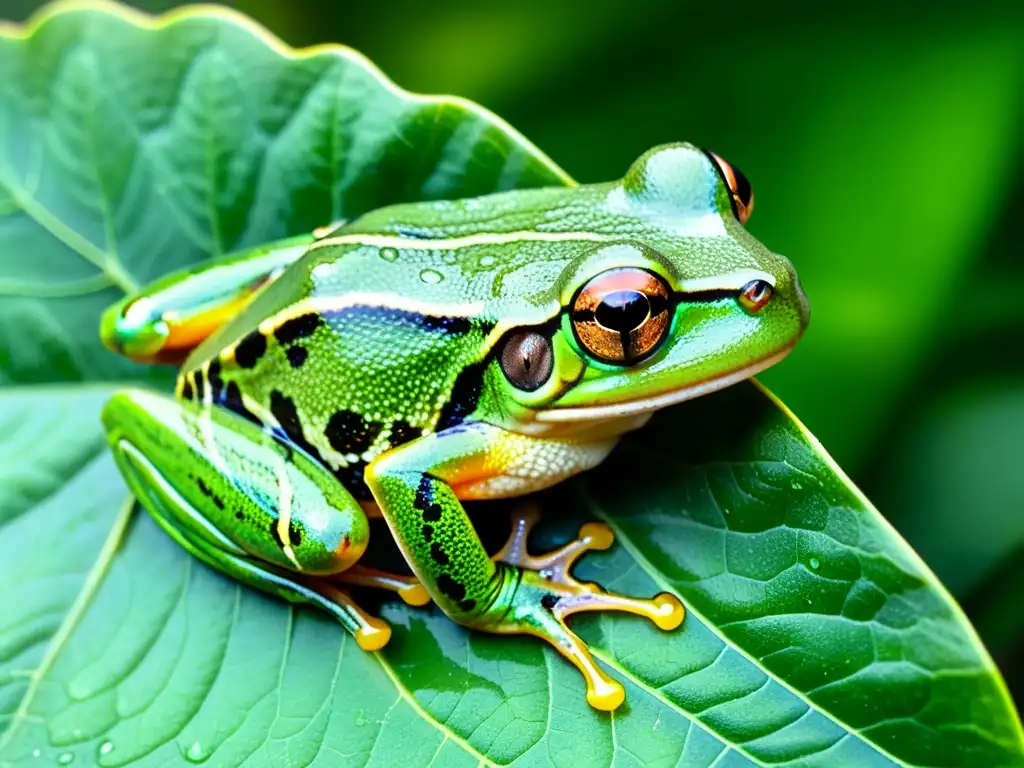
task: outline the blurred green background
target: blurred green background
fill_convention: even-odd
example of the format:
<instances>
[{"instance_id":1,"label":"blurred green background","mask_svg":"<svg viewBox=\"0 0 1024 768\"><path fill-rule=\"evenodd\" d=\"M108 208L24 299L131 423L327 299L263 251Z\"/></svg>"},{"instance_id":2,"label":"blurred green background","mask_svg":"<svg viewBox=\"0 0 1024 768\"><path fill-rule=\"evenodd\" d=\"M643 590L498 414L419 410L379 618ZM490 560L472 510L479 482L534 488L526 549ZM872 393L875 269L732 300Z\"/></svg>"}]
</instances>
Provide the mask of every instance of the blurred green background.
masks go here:
<instances>
[{"instance_id":1,"label":"blurred green background","mask_svg":"<svg viewBox=\"0 0 1024 768\"><path fill-rule=\"evenodd\" d=\"M382 0L360 3L323 0L239 0L231 3L295 46L340 41L365 53L399 84L415 91L455 93L481 103L506 118L580 181L617 179L639 153L658 143L685 139L714 150L744 170L756 189L757 207L748 227L769 246L793 259L812 303L812 324L803 342L786 362L762 377L809 427L870 498L926 559L968 612L1003 670L1019 703L1024 701L1024 311L1024 254L1015 227L1024 193L1024 3L1020 2L904 2L897 10L881 0L831 4L699 1L656 3L591 0L587 3ZM0 17L21 21L43 4L37 0L0 0ZM147 11L163 11L180 3L138 0L130 4Z\"/></svg>"}]
</instances>

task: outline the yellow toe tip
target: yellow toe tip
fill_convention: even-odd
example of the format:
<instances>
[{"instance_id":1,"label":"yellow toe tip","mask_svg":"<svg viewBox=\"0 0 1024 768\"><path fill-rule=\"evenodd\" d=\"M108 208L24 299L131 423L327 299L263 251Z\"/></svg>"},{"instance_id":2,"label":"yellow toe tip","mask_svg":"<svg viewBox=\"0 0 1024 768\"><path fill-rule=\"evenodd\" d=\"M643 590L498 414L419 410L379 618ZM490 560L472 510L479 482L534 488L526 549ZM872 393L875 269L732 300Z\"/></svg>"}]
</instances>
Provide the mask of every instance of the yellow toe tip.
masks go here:
<instances>
[{"instance_id":1,"label":"yellow toe tip","mask_svg":"<svg viewBox=\"0 0 1024 768\"><path fill-rule=\"evenodd\" d=\"M651 618L658 627L663 630L673 630L680 626L685 617L685 609L681 602L676 596L669 593L660 593L652 601L656 611Z\"/></svg>"},{"instance_id":2,"label":"yellow toe tip","mask_svg":"<svg viewBox=\"0 0 1024 768\"><path fill-rule=\"evenodd\" d=\"M431 600L430 595L422 584L416 584L404 588L399 591L399 596L406 604L416 607L421 607L427 605Z\"/></svg>"},{"instance_id":3,"label":"yellow toe tip","mask_svg":"<svg viewBox=\"0 0 1024 768\"><path fill-rule=\"evenodd\" d=\"M356 634L356 642L363 651L373 652L381 649L386 646L391 637L392 631L390 626L382 622L375 622L359 629Z\"/></svg>"},{"instance_id":4,"label":"yellow toe tip","mask_svg":"<svg viewBox=\"0 0 1024 768\"><path fill-rule=\"evenodd\" d=\"M618 682L611 680L604 680L587 691L587 702L595 709L602 711L614 711L625 701L625 690Z\"/></svg>"},{"instance_id":5,"label":"yellow toe tip","mask_svg":"<svg viewBox=\"0 0 1024 768\"><path fill-rule=\"evenodd\" d=\"M594 522L584 524L579 531L579 537L587 542L588 548L596 550L607 550L614 542L614 535L610 528L604 523L599 523Z\"/></svg>"}]
</instances>

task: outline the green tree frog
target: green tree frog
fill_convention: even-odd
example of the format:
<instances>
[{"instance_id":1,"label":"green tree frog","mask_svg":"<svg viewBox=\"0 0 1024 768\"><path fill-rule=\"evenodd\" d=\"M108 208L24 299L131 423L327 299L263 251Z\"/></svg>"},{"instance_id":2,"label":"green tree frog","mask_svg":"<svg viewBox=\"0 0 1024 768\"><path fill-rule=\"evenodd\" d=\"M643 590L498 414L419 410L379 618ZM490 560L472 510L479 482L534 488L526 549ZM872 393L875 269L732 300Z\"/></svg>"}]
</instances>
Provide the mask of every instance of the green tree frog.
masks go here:
<instances>
[{"instance_id":1,"label":"green tree frog","mask_svg":"<svg viewBox=\"0 0 1024 768\"><path fill-rule=\"evenodd\" d=\"M608 548L614 538L606 525L588 522L573 542L545 555L530 554L525 542L536 515L517 516L508 543L494 556L484 549L461 503L466 500L521 496L599 465L622 435L643 425L653 411L745 379L779 361L796 344L808 321L808 305L790 262L766 249L743 226L753 207L752 187L739 171L714 154L680 142L649 150L614 183L503 192L473 199L393 205L322 231L173 274L107 310L100 325L104 344L136 360L181 364L175 397L134 389L115 393L102 414L109 442L131 490L167 533L197 557L243 583L330 611L367 651L384 646L391 628L353 603L351 586L390 588L413 606L432 600L457 623L490 633L529 633L549 642L581 670L592 707L613 711L624 699L623 687L600 668L565 619L582 611L624 611L646 617L666 632L680 626L685 612L678 598L665 592L648 600L620 595L572 578L571 565L587 550ZM360 566L373 514L384 517L415 578Z\"/></svg>"}]
</instances>

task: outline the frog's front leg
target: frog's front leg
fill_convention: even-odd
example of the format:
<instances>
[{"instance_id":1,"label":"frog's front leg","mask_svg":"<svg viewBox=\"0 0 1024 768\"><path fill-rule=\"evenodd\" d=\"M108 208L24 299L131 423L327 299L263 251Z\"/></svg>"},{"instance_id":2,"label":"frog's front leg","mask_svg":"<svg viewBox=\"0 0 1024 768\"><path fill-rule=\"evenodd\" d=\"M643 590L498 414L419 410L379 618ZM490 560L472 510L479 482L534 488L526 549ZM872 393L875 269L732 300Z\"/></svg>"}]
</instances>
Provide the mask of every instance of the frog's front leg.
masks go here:
<instances>
[{"instance_id":1,"label":"frog's front leg","mask_svg":"<svg viewBox=\"0 0 1024 768\"><path fill-rule=\"evenodd\" d=\"M459 489L470 490L505 472L507 463L527 449L543 451L549 441L510 433L483 423L456 427L419 439L380 457L367 468L365 478L412 569L444 612L461 624L490 632L532 634L550 642L580 670L586 681L588 702L598 710L615 710L624 700L624 688L598 667L584 642L564 624L569 615L585 611L625 611L645 616L665 631L677 627L683 619L683 607L677 598L665 592L648 601L607 593L596 585L577 582L568 574L573 561L587 549L607 548L612 542L610 530L592 523L581 530L581 539L545 557L531 557L524 548L529 521L517 525L510 543L493 559L487 554L459 500Z\"/></svg>"},{"instance_id":2,"label":"frog's front leg","mask_svg":"<svg viewBox=\"0 0 1024 768\"><path fill-rule=\"evenodd\" d=\"M107 309L101 318L100 333L102 342L110 349L138 361L177 364L182 363L192 350L242 309L260 289L271 282L300 257L314 240L315 235L302 235L208 261L167 275Z\"/></svg>"},{"instance_id":3,"label":"frog's front leg","mask_svg":"<svg viewBox=\"0 0 1024 768\"><path fill-rule=\"evenodd\" d=\"M381 620L365 614L337 584L366 550L370 528L360 505L324 467L234 413L139 390L125 390L114 395L104 409L103 420L117 462L132 492L160 526L187 550L217 570L244 583L295 602L313 604L333 614L365 650L377 650L390 639L391 628Z\"/></svg>"}]
</instances>

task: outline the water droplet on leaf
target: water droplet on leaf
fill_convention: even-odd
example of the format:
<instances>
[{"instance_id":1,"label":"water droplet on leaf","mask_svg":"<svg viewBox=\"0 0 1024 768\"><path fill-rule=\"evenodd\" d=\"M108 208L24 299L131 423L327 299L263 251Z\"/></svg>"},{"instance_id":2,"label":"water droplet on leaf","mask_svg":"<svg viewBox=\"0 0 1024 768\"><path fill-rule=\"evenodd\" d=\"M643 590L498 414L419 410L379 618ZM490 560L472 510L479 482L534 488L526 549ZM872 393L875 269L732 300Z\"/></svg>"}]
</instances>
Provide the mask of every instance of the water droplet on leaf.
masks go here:
<instances>
[{"instance_id":1,"label":"water droplet on leaf","mask_svg":"<svg viewBox=\"0 0 1024 768\"><path fill-rule=\"evenodd\" d=\"M431 269L423 269L420 273L419 277L424 283L433 284L440 283L445 277L438 271Z\"/></svg>"},{"instance_id":2,"label":"water droplet on leaf","mask_svg":"<svg viewBox=\"0 0 1024 768\"><path fill-rule=\"evenodd\" d=\"M185 759L192 763L200 763L208 759L209 755L203 749L200 743L196 741L185 751Z\"/></svg>"},{"instance_id":3,"label":"water droplet on leaf","mask_svg":"<svg viewBox=\"0 0 1024 768\"><path fill-rule=\"evenodd\" d=\"M58 755L57 761L59 765L64 766L71 764L74 760L74 754L70 752L65 752Z\"/></svg>"},{"instance_id":4,"label":"water droplet on leaf","mask_svg":"<svg viewBox=\"0 0 1024 768\"><path fill-rule=\"evenodd\" d=\"M202 744L198 741L193 741L187 750L185 750L185 759L190 763L202 763L210 759L211 752L204 749Z\"/></svg>"},{"instance_id":5,"label":"water droplet on leaf","mask_svg":"<svg viewBox=\"0 0 1024 768\"><path fill-rule=\"evenodd\" d=\"M809 561L809 565L812 570L817 570L820 566L820 561L816 558L812 557Z\"/></svg>"},{"instance_id":6,"label":"water droplet on leaf","mask_svg":"<svg viewBox=\"0 0 1024 768\"><path fill-rule=\"evenodd\" d=\"M99 749L100 754L103 755L110 753L114 747L114 743L108 740L103 742L100 746Z\"/></svg>"}]
</instances>

